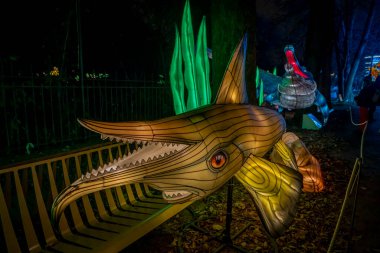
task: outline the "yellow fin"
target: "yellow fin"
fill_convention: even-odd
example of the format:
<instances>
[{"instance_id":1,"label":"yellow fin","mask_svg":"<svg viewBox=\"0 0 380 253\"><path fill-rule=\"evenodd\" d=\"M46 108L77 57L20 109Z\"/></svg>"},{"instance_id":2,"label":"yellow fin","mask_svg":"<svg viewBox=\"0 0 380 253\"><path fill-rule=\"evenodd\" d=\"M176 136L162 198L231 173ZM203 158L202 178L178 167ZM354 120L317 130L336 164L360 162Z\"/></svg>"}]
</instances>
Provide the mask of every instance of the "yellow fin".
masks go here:
<instances>
[{"instance_id":1,"label":"yellow fin","mask_svg":"<svg viewBox=\"0 0 380 253\"><path fill-rule=\"evenodd\" d=\"M270 156L271 161L280 164L282 164L295 170L298 171L298 167L297 164L296 159L292 150L281 140L279 140L274 146L272 152Z\"/></svg>"},{"instance_id":2,"label":"yellow fin","mask_svg":"<svg viewBox=\"0 0 380 253\"><path fill-rule=\"evenodd\" d=\"M257 157L250 155L241 169L235 174L236 178L240 181L249 192L255 204L260 216L262 223L269 234L274 237L278 237L289 227L295 216L298 199L302 191L302 175L293 169L281 164L273 163L263 158Z\"/></svg>"},{"instance_id":3,"label":"yellow fin","mask_svg":"<svg viewBox=\"0 0 380 253\"><path fill-rule=\"evenodd\" d=\"M234 53L226 70L218 92L216 100L216 104L248 104L248 96L246 91L245 74L245 63L247 43L247 35L246 33L236 48Z\"/></svg>"}]
</instances>

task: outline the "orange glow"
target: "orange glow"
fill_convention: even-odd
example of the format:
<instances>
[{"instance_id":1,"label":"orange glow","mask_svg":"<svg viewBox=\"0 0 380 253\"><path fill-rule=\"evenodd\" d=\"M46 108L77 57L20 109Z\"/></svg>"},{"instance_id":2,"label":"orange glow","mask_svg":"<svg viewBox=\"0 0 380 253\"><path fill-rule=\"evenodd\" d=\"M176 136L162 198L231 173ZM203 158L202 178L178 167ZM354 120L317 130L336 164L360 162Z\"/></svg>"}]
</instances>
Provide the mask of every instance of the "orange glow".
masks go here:
<instances>
[{"instance_id":1,"label":"orange glow","mask_svg":"<svg viewBox=\"0 0 380 253\"><path fill-rule=\"evenodd\" d=\"M303 142L298 138L298 136L290 132L286 132L282 137L282 139L286 144L290 148L291 148L294 153L299 171L303 176L303 192L321 192L324 188L324 182L321 170L320 165L317 159L312 155L310 153Z\"/></svg>"},{"instance_id":2,"label":"orange glow","mask_svg":"<svg viewBox=\"0 0 380 253\"><path fill-rule=\"evenodd\" d=\"M324 182L321 171L320 166L318 160L313 156L311 154L307 162L304 166L298 166L299 170L303 176L303 191L306 192L319 192L323 191L324 187Z\"/></svg>"},{"instance_id":3,"label":"orange glow","mask_svg":"<svg viewBox=\"0 0 380 253\"><path fill-rule=\"evenodd\" d=\"M380 72L380 62L379 62L372 67L371 68L371 76L374 77L375 80L378 76Z\"/></svg>"},{"instance_id":4,"label":"orange glow","mask_svg":"<svg viewBox=\"0 0 380 253\"><path fill-rule=\"evenodd\" d=\"M50 76L59 76L59 69L55 66L54 65L53 70L50 71Z\"/></svg>"}]
</instances>

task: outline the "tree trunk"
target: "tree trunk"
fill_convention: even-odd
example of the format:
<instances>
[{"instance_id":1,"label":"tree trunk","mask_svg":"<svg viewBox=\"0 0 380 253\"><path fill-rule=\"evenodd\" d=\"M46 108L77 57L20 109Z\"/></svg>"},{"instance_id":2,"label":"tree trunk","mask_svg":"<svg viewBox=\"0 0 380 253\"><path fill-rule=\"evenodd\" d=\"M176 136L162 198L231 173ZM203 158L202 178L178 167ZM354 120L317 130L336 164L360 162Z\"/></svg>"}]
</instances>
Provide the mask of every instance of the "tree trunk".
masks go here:
<instances>
[{"instance_id":1,"label":"tree trunk","mask_svg":"<svg viewBox=\"0 0 380 253\"><path fill-rule=\"evenodd\" d=\"M330 1L328 5L326 2L315 0L309 1L310 5L310 14L306 44L306 50L305 54L306 66L313 75L316 82L317 82L319 91L323 94L329 105L331 98L330 94L331 80L331 63L334 32L333 28L334 16L334 2ZM320 19L320 13L324 12L324 18Z\"/></svg>"},{"instance_id":2,"label":"tree trunk","mask_svg":"<svg viewBox=\"0 0 380 253\"><path fill-rule=\"evenodd\" d=\"M335 2L336 11L335 12L335 23L338 24L335 31L336 36L335 39L336 61L337 65L338 85L339 93L343 96L345 93L345 85L349 71L350 48L350 43L352 39L352 32L353 22L355 18L355 13L353 5L353 0L347 0L343 1L337 0Z\"/></svg>"},{"instance_id":3,"label":"tree trunk","mask_svg":"<svg viewBox=\"0 0 380 253\"><path fill-rule=\"evenodd\" d=\"M258 105L258 101L256 91L256 86L259 84L256 84L256 75L259 73L256 73L257 62L256 59L256 39L254 30L250 30L249 27L247 31L248 33L248 46L247 50L246 67L246 85L249 101L250 104L254 105Z\"/></svg>"},{"instance_id":4,"label":"tree trunk","mask_svg":"<svg viewBox=\"0 0 380 253\"><path fill-rule=\"evenodd\" d=\"M335 46L336 61L337 69L337 79L338 93L343 95L344 93L344 73L342 63L341 57L342 58L340 49L339 48L338 44L336 41Z\"/></svg>"},{"instance_id":5,"label":"tree trunk","mask_svg":"<svg viewBox=\"0 0 380 253\"><path fill-rule=\"evenodd\" d=\"M344 40L343 62L343 74L344 76L343 80L345 81L343 84L345 83L350 72L351 65L349 63L351 60L351 53L350 49L352 44L353 30L354 23L355 19L355 13L353 5L353 0L346 0L345 11L344 10L345 15L344 20L345 18L345 24L346 30Z\"/></svg>"},{"instance_id":6,"label":"tree trunk","mask_svg":"<svg viewBox=\"0 0 380 253\"><path fill-rule=\"evenodd\" d=\"M249 100L250 104L259 105L256 96L256 74L257 76L256 69L257 64L256 57L256 40L257 42L256 35L256 1L244 0L247 6L246 10L249 9L245 13L244 17L245 21L246 31L248 34L248 43L246 63L246 86Z\"/></svg>"},{"instance_id":7,"label":"tree trunk","mask_svg":"<svg viewBox=\"0 0 380 253\"><path fill-rule=\"evenodd\" d=\"M352 89L355 76L360 63L361 58L368 41L371 28L372 25L375 12L375 1L377 0L371 0L369 8L369 11L365 24L363 35L361 38L360 42L354 57L350 70L345 89L345 100L350 101L352 101L353 98Z\"/></svg>"},{"instance_id":8,"label":"tree trunk","mask_svg":"<svg viewBox=\"0 0 380 253\"><path fill-rule=\"evenodd\" d=\"M256 13L255 4L256 1L242 0L224 0L226 1L211 0L211 6L210 10L211 14L211 37L212 59L212 68L211 72L212 80L211 86L212 96L214 99L217 93L226 68L233 52L245 32L248 32L248 46L247 55L246 76L248 95L256 90L250 86L254 86L255 78L255 59L254 40L255 18Z\"/></svg>"},{"instance_id":9,"label":"tree trunk","mask_svg":"<svg viewBox=\"0 0 380 253\"><path fill-rule=\"evenodd\" d=\"M329 108L332 108L331 97L331 74L332 70L331 66L332 58L332 48L333 48L332 44L331 44L328 49L327 56L324 61L322 65L322 71L320 80L323 85L321 87L321 91L320 91L325 97L327 101Z\"/></svg>"}]
</instances>

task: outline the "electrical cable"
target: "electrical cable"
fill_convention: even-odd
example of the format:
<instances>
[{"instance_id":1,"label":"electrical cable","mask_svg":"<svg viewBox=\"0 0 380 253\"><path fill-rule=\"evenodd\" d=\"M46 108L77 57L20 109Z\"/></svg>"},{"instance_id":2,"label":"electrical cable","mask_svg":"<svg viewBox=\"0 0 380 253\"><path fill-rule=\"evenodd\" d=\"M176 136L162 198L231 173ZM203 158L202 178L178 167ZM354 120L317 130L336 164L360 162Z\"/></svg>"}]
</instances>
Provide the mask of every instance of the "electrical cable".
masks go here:
<instances>
[{"instance_id":1,"label":"electrical cable","mask_svg":"<svg viewBox=\"0 0 380 253\"><path fill-rule=\"evenodd\" d=\"M342 206L340 212L337 223L335 227L333 235L329 245L328 251L326 252L330 253L334 245L337 233L339 230L340 225L343 215L344 210L345 210L348 199L354 189L354 186L358 187L359 183L360 174L361 168L361 166L363 162L363 154L364 138L368 124L368 120L362 123L355 123L353 120L351 106L350 108L350 117L351 123L355 126L360 126L365 124L363 131L362 131L360 147L360 157L356 158L355 162L351 175L346 191ZM356 206L357 189L355 189L354 207L353 208L355 214ZM352 231L353 226L354 214L352 216L351 229Z\"/></svg>"}]
</instances>

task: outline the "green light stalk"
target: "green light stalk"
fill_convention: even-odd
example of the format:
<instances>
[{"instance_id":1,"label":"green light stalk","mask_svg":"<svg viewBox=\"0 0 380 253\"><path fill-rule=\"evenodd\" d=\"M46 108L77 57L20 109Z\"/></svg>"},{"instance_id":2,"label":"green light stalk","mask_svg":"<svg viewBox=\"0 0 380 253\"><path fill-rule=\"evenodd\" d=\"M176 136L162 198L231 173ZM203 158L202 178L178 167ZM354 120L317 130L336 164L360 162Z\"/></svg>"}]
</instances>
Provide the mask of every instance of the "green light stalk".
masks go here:
<instances>
[{"instance_id":1,"label":"green light stalk","mask_svg":"<svg viewBox=\"0 0 380 253\"><path fill-rule=\"evenodd\" d=\"M264 93L263 84L264 86L262 79L260 75L260 71L258 67L256 67L256 80L255 78L256 86L256 91L258 87L259 89L258 96L259 102L258 100L258 105L261 106L263 104L264 100Z\"/></svg>"},{"instance_id":2,"label":"green light stalk","mask_svg":"<svg viewBox=\"0 0 380 253\"><path fill-rule=\"evenodd\" d=\"M203 106L209 104L211 100L211 91L209 81L209 76L210 72L209 67L209 62L207 52L207 48L206 25L206 17L204 16L201 23L198 34L197 40L196 63L195 67L196 73L196 83L198 95L198 106Z\"/></svg>"},{"instance_id":3,"label":"green light stalk","mask_svg":"<svg viewBox=\"0 0 380 253\"><path fill-rule=\"evenodd\" d=\"M260 83L260 78L261 80L260 75L259 69L260 68L256 67L256 77L255 81L256 85L256 89L258 87Z\"/></svg>"},{"instance_id":4,"label":"green light stalk","mask_svg":"<svg viewBox=\"0 0 380 253\"><path fill-rule=\"evenodd\" d=\"M264 92L263 85L264 85L262 80L260 80L260 85L259 100L259 105L261 106L263 104L264 100Z\"/></svg>"},{"instance_id":5,"label":"green light stalk","mask_svg":"<svg viewBox=\"0 0 380 253\"><path fill-rule=\"evenodd\" d=\"M172 58L172 63L170 67L170 80L171 88L173 96L175 114L179 114L185 112L186 112L186 108L184 96L184 83L182 69L182 56L180 44L180 38L177 26L175 26L176 34L174 50Z\"/></svg>"},{"instance_id":6,"label":"green light stalk","mask_svg":"<svg viewBox=\"0 0 380 253\"><path fill-rule=\"evenodd\" d=\"M187 0L185 5L184 10L182 21L181 32L181 42L182 46L183 58L185 64L184 73L184 78L186 87L188 91L187 106L188 110L196 109L198 107L197 88L195 84L195 74L194 43L194 39L189 1Z\"/></svg>"},{"instance_id":7,"label":"green light stalk","mask_svg":"<svg viewBox=\"0 0 380 253\"><path fill-rule=\"evenodd\" d=\"M197 43L195 46L189 0L187 0L184 9L181 27L181 38L176 26L176 36L175 43L170 70L170 79L172 92L173 96L175 113L177 114L192 110L211 103L211 90L209 78L210 72L209 61L207 53L206 19L207 18L203 17L199 30L197 38ZM185 99L185 86L187 92L187 96Z\"/></svg>"}]
</instances>

